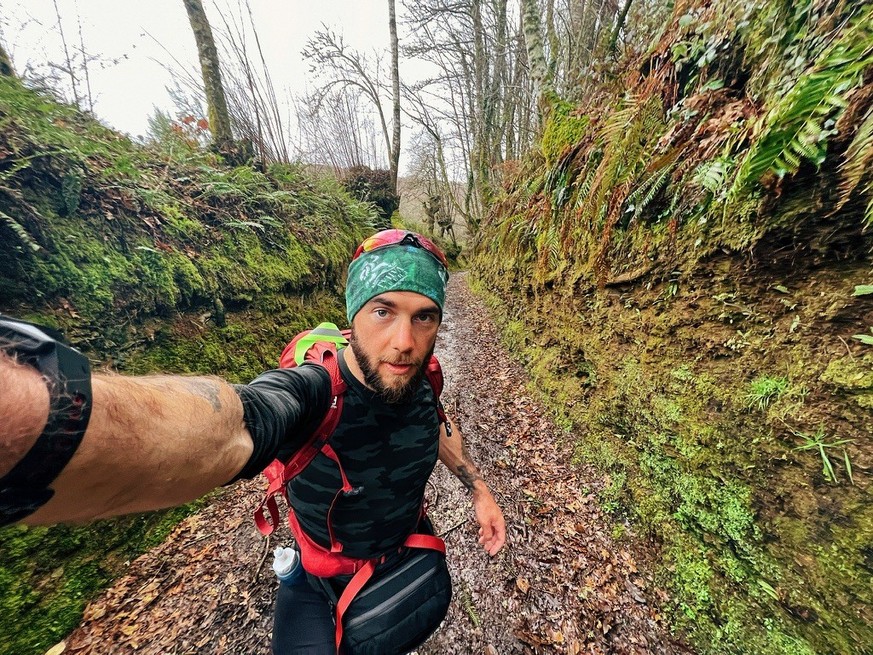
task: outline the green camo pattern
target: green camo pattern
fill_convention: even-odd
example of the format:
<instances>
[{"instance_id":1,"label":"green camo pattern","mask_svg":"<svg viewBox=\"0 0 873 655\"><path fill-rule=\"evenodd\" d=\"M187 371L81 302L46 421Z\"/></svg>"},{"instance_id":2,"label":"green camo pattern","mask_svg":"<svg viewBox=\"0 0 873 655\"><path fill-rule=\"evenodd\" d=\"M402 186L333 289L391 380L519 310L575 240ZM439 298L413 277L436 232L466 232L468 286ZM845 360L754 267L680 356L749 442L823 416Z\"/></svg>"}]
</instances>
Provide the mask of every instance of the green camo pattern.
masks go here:
<instances>
[{"instance_id":1,"label":"green camo pattern","mask_svg":"<svg viewBox=\"0 0 873 655\"><path fill-rule=\"evenodd\" d=\"M437 462L439 435L439 422L436 399L427 379L423 379L415 397L409 404L386 404L350 374L343 357L339 357L340 369L349 389L344 395L341 420L329 442L338 455L348 479L356 489L355 493L338 497L331 515L335 538L343 545L343 554L355 558L377 557L400 546L404 540L416 527L427 481ZM326 516L342 483L337 464L320 452L304 471L288 484L288 497L302 528L316 541L327 548L330 544Z\"/></svg>"}]
</instances>

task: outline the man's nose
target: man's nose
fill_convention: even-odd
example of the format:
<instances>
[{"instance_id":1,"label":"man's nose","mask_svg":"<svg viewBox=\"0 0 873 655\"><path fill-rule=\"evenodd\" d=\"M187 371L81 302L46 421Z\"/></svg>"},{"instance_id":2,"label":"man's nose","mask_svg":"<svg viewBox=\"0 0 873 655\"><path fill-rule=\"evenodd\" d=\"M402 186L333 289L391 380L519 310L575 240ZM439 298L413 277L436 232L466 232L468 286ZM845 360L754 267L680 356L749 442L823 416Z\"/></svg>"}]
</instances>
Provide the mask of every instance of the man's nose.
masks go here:
<instances>
[{"instance_id":1,"label":"man's nose","mask_svg":"<svg viewBox=\"0 0 873 655\"><path fill-rule=\"evenodd\" d=\"M392 336L392 347L400 352L409 352L413 350L415 344L412 324L408 321L398 321Z\"/></svg>"}]
</instances>

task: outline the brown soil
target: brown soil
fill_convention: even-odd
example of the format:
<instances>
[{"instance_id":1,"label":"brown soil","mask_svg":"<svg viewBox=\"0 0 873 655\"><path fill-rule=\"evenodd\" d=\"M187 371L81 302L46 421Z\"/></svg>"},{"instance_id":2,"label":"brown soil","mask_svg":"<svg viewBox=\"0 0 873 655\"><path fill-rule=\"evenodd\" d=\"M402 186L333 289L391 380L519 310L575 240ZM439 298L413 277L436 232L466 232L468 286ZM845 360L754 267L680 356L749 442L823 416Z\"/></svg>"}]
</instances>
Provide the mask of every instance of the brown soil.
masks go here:
<instances>
[{"instance_id":1,"label":"brown soil","mask_svg":"<svg viewBox=\"0 0 873 655\"><path fill-rule=\"evenodd\" d=\"M526 372L499 346L496 331L482 305L470 293L461 274L451 282L445 322L437 349L446 373L445 405L462 430L473 459L478 462L508 520L508 545L492 559L477 545L477 530L468 494L446 469L439 465L429 488L431 514L438 531L445 535L456 592L444 626L419 650L419 655L482 653L488 655L534 653L600 654L689 653L670 636L656 607L664 598L630 547L611 538L613 525L598 509L594 494L604 483L593 470L568 465L572 449L566 436L526 391ZM228 489L209 507L181 523L164 544L133 562L126 575L87 608L82 625L52 651L58 653L167 654L268 654L276 582L269 566L272 547L291 540L286 527L265 541L256 530L249 514L263 491L263 481L255 480Z\"/></svg>"}]
</instances>

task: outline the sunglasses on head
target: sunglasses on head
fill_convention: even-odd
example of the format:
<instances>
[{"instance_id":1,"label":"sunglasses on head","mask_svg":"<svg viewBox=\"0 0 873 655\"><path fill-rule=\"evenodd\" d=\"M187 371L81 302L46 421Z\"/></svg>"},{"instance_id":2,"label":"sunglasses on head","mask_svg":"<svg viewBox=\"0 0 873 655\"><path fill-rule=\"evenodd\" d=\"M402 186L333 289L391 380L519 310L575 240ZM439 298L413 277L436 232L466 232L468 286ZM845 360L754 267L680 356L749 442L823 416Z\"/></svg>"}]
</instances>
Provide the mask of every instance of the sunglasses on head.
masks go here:
<instances>
[{"instance_id":1,"label":"sunglasses on head","mask_svg":"<svg viewBox=\"0 0 873 655\"><path fill-rule=\"evenodd\" d=\"M429 239L406 230L396 229L388 229L380 232L364 240L358 247L353 256L353 261L364 253L388 246L403 245L411 245L424 249L448 269L448 261L440 248Z\"/></svg>"}]
</instances>

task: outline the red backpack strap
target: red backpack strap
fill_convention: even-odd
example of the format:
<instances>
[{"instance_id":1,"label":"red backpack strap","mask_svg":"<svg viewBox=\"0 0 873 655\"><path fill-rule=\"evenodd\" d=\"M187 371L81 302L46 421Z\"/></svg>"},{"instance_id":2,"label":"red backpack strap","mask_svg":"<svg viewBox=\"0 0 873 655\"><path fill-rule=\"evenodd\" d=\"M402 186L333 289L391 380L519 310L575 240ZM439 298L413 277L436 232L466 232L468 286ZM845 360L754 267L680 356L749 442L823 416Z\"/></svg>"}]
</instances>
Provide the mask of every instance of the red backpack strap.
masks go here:
<instances>
[{"instance_id":1,"label":"red backpack strap","mask_svg":"<svg viewBox=\"0 0 873 655\"><path fill-rule=\"evenodd\" d=\"M351 604L353 600L373 575L378 560L369 560L352 578L344 590L337 602L336 609L336 617L335 638L336 652L341 653L340 649L343 633L343 617L345 612Z\"/></svg>"},{"instance_id":2,"label":"red backpack strap","mask_svg":"<svg viewBox=\"0 0 873 655\"><path fill-rule=\"evenodd\" d=\"M307 353L306 360L314 362L324 367L328 371L331 381L331 403L322 421L307 441L284 466L279 460L274 460L264 472L269 482L266 495L254 512L255 522L260 532L266 536L272 533L279 522L279 512L275 495L284 495L287 483L303 471L326 443L335 430L342 413L343 398L346 388L339 367L335 344L320 342L313 345ZM289 343L286 352L293 347Z\"/></svg>"},{"instance_id":3,"label":"red backpack strap","mask_svg":"<svg viewBox=\"0 0 873 655\"><path fill-rule=\"evenodd\" d=\"M440 422L445 423L447 432L451 437L451 428L440 398L444 384L444 380L441 366L436 357L432 355L425 371L425 374L432 388L437 401L437 411Z\"/></svg>"}]
</instances>

